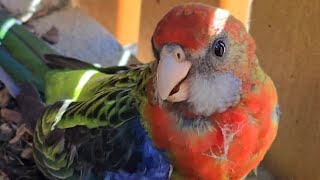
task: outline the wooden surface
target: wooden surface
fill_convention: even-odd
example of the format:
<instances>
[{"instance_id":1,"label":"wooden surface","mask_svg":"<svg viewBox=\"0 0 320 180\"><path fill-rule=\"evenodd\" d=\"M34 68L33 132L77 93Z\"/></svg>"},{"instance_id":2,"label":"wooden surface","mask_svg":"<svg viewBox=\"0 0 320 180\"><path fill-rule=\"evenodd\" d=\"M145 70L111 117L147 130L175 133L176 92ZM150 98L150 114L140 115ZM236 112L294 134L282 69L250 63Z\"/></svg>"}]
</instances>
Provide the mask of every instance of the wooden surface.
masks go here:
<instances>
[{"instance_id":1,"label":"wooden surface","mask_svg":"<svg viewBox=\"0 0 320 180\"><path fill-rule=\"evenodd\" d=\"M141 0L118 0L119 5L118 6L117 28L116 37L119 42L124 45L130 44L133 43L137 43L138 40L140 20L140 16L141 8L140 10L141 4Z\"/></svg>"},{"instance_id":2,"label":"wooden surface","mask_svg":"<svg viewBox=\"0 0 320 180\"><path fill-rule=\"evenodd\" d=\"M228 9L232 14L243 22L248 29L249 25L249 21L251 5L253 0L220 0L220 7L226 9Z\"/></svg>"},{"instance_id":3,"label":"wooden surface","mask_svg":"<svg viewBox=\"0 0 320 180\"><path fill-rule=\"evenodd\" d=\"M261 63L266 72L272 77L279 92L281 115L279 132L275 142L265 161L274 174L278 176L278 179L311 180L320 180L320 170L319 166L320 158L320 19L320 0L314 0L303 1L299 0L284 0L280 1L276 0L254 0L252 7L251 32L256 41L258 47L257 52Z\"/></svg>"},{"instance_id":4,"label":"wooden surface","mask_svg":"<svg viewBox=\"0 0 320 180\"><path fill-rule=\"evenodd\" d=\"M138 42L139 27L141 0L72 0L74 6L78 7L98 21L101 24L110 32L111 32L122 45L125 45Z\"/></svg>"},{"instance_id":5,"label":"wooden surface","mask_svg":"<svg viewBox=\"0 0 320 180\"><path fill-rule=\"evenodd\" d=\"M106 1L100 0L73 0L73 3L89 15L96 19L96 20L108 29L108 31L115 35L116 32L116 25L118 9L118 3L120 3L116 0L110 0Z\"/></svg>"}]
</instances>

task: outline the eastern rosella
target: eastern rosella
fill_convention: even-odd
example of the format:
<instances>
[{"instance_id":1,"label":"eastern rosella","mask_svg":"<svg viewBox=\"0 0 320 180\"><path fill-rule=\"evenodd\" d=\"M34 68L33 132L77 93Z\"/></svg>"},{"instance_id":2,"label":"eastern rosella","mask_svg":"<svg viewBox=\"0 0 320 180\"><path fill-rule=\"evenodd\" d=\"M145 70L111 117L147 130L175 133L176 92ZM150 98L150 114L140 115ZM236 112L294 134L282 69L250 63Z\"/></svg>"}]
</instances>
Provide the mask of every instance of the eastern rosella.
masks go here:
<instances>
[{"instance_id":1,"label":"eastern rosella","mask_svg":"<svg viewBox=\"0 0 320 180\"><path fill-rule=\"evenodd\" d=\"M68 100L58 102L48 107L37 126L34 138L35 147L34 156L39 168L51 179L76 179L89 176L102 177L98 175L103 171L106 178L111 177L112 173L125 174L129 177L133 170L148 168L146 152L140 134L147 132L154 146L173 164L174 170L172 178L222 180L226 179L235 180L244 178L260 162L271 145L277 133L279 114L276 90L272 81L261 68L256 57L254 41L240 21L230 15L228 11L200 4L187 4L173 7L158 23L151 41L156 60L148 64L110 74L92 71L85 76L87 83L83 85L82 90L76 93ZM70 82L65 74L63 79L52 79L59 83ZM169 174L160 176L165 179ZM80 71L69 71L74 74ZM166 161L160 156L161 161Z\"/></svg>"}]
</instances>

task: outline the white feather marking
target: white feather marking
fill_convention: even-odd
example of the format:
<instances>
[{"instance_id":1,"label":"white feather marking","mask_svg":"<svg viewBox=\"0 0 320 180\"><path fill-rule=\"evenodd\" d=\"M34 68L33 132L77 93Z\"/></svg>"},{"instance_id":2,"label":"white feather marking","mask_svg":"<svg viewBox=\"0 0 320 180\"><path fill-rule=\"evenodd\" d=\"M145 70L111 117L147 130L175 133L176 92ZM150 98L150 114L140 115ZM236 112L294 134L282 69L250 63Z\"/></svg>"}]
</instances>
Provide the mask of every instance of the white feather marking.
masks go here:
<instances>
[{"instance_id":1,"label":"white feather marking","mask_svg":"<svg viewBox=\"0 0 320 180\"><path fill-rule=\"evenodd\" d=\"M192 79L189 87L190 91L189 97L188 101L194 109L195 112L200 115L208 116L215 112L223 112L229 107L235 104L239 100L241 91L241 81L235 77L230 73L216 73L210 77L206 77L206 78L201 75L195 75L195 78Z\"/></svg>"},{"instance_id":2,"label":"white feather marking","mask_svg":"<svg viewBox=\"0 0 320 180\"><path fill-rule=\"evenodd\" d=\"M214 31L215 29L216 33L220 33L223 29L228 18L230 14L229 11L221 9L217 9L215 12L214 21Z\"/></svg>"},{"instance_id":3,"label":"white feather marking","mask_svg":"<svg viewBox=\"0 0 320 180\"><path fill-rule=\"evenodd\" d=\"M68 99L64 101L63 104L58 111L55 118L55 122L52 124L51 129L52 130L54 130L55 126L58 124L62 117L65 112L69 106L73 101L69 99Z\"/></svg>"},{"instance_id":4,"label":"white feather marking","mask_svg":"<svg viewBox=\"0 0 320 180\"><path fill-rule=\"evenodd\" d=\"M211 147L209 148L209 152L204 153L202 154L216 159L227 160L228 158L228 154L230 145L233 141L235 136L241 131L246 124L247 123L241 123L234 127L234 124L217 124L221 131L223 136L223 147L217 147L223 152L219 155L218 155L213 152Z\"/></svg>"}]
</instances>

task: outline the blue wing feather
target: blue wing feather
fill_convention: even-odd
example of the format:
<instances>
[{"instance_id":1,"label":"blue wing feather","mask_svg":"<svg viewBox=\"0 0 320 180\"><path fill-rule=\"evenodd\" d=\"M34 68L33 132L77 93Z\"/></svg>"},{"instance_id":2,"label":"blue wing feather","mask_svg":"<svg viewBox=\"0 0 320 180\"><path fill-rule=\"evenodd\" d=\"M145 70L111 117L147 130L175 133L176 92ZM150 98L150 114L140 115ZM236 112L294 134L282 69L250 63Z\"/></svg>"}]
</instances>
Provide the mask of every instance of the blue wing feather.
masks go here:
<instances>
[{"instance_id":1,"label":"blue wing feather","mask_svg":"<svg viewBox=\"0 0 320 180\"><path fill-rule=\"evenodd\" d=\"M164 153L159 150L155 147L145 131L138 120L135 120L129 123L135 135L135 139L142 140L141 144L135 147L134 151L141 153L142 157L140 162L137 163L135 172L130 173L122 170L106 172L104 180L124 180L122 179L131 180L149 180L147 179L160 180L169 179L170 164L168 160L165 156Z\"/></svg>"}]
</instances>

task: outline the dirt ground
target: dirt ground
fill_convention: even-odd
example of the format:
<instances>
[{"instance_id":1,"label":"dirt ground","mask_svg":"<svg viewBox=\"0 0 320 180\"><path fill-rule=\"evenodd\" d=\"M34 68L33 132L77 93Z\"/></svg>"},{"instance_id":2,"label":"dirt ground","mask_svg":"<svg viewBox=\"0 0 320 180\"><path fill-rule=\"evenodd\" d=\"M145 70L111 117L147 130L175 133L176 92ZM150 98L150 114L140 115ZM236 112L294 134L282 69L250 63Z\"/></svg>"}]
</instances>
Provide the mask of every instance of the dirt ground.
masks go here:
<instances>
[{"instance_id":1,"label":"dirt ground","mask_svg":"<svg viewBox=\"0 0 320 180\"><path fill-rule=\"evenodd\" d=\"M28 180L45 179L41 173L37 168L35 163L32 157L32 151L33 147L32 140L32 132L26 123L19 111L14 100L10 95L5 87L3 83L0 82L0 148L0 180L7 180L11 179L20 180Z\"/></svg>"}]
</instances>

